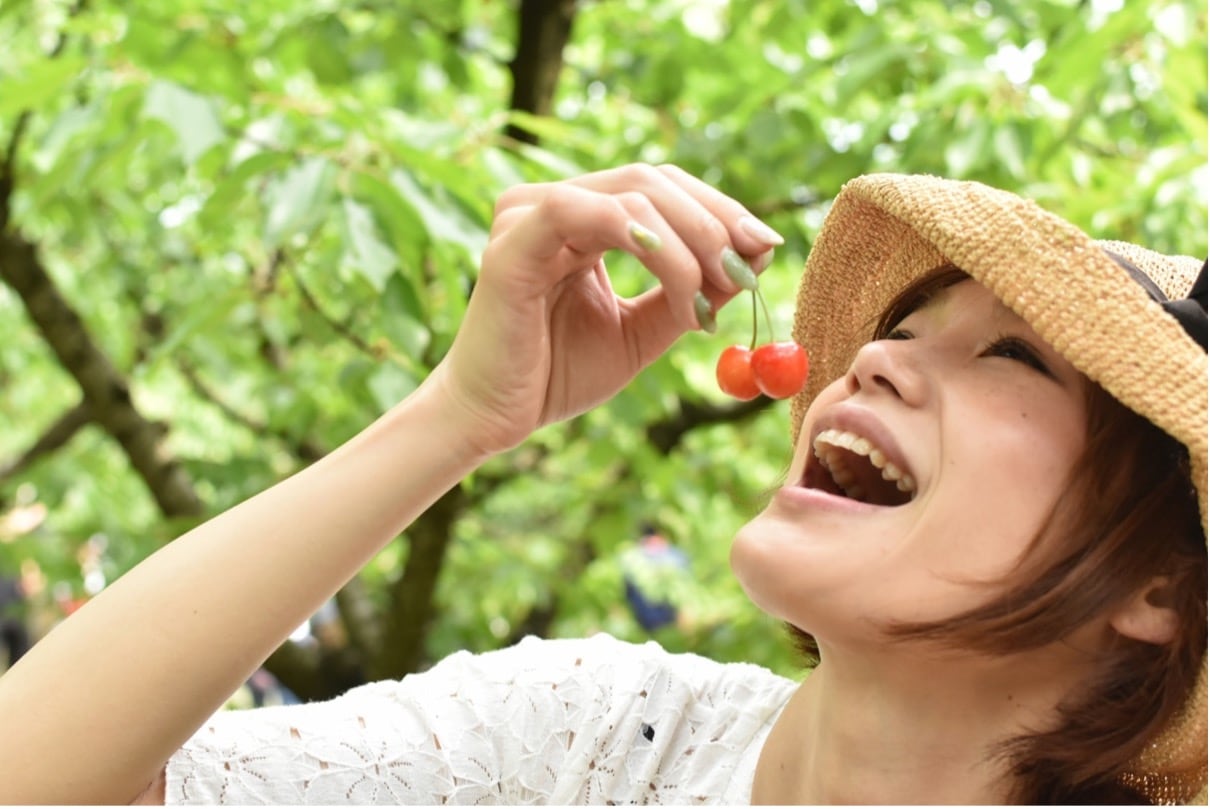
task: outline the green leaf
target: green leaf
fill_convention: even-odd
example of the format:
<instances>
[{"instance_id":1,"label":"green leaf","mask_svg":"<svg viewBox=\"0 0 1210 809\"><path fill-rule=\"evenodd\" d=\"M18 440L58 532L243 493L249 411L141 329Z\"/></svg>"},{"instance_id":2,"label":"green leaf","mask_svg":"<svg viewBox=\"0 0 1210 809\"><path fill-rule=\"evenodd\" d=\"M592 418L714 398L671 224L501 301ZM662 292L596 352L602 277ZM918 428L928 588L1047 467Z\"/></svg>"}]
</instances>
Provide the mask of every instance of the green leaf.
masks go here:
<instances>
[{"instance_id":1,"label":"green leaf","mask_svg":"<svg viewBox=\"0 0 1210 809\"><path fill-rule=\"evenodd\" d=\"M151 359L170 358L176 352L181 351L190 340L197 335L220 330L226 327L238 307L246 303L243 295L235 291L229 291L218 296L208 299L205 306L192 306L186 313L184 317L173 323L166 337L151 348L149 355Z\"/></svg>"},{"instance_id":2,"label":"green leaf","mask_svg":"<svg viewBox=\"0 0 1210 809\"><path fill-rule=\"evenodd\" d=\"M27 66L16 75L0 72L0 116L6 117L13 116L25 111L43 107L48 100L57 98L79 76L87 64L83 56L65 55L58 58L46 58ZM0 60L0 66L6 67Z\"/></svg>"},{"instance_id":3,"label":"green leaf","mask_svg":"<svg viewBox=\"0 0 1210 809\"><path fill-rule=\"evenodd\" d=\"M417 385L416 379L404 369L393 363L382 363L370 376L367 385L380 410L384 411L392 407L413 391Z\"/></svg>"},{"instance_id":4,"label":"green leaf","mask_svg":"<svg viewBox=\"0 0 1210 809\"><path fill-rule=\"evenodd\" d=\"M425 324L424 311L410 282L397 272L390 277L379 300L382 307L381 321L383 330L391 341L410 359L418 363L422 361L424 352L432 340L430 327Z\"/></svg>"},{"instance_id":5,"label":"green leaf","mask_svg":"<svg viewBox=\"0 0 1210 809\"><path fill-rule=\"evenodd\" d=\"M542 140L587 147L591 145L591 133L568 122L549 116L539 116L519 110L509 110L508 121L518 127L532 133Z\"/></svg>"},{"instance_id":6,"label":"green leaf","mask_svg":"<svg viewBox=\"0 0 1210 809\"><path fill-rule=\"evenodd\" d=\"M890 44L876 41L869 49L849 56L848 68L837 81L837 93L842 100L852 99L865 85L887 78L889 74L902 72L900 64L910 53L906 45Z\"/></svg>"},{"instance_id":7,"label":"green leaf","mask_svg":"<svg viewBox=\"0 0 1210 809\"><path fill-rule=\"evenodd\" d=\"M317 224L323 218L332 190L334 168L326 158L318 156L309 158L296 167L290 170L279 180L271 185L266 194L266 201L268 209L264 229L264 240L266 249L272 249Z\"/></svg>"},{"instance_id":8,"label":"green leaf","mask_svg":"<svg viewBox=\"0 0 1210 809\"><path fill-rule=\"evenodd\" d=\"M307 51L308 64L319 82L338 85L346 83L352 78L349 62L349 33L337 14L329 14L311 24L304 40L308 46Z\"/></svg>"},{"instance_id":9,"label":"green leaf","mask_svg":"<svg viewBox=\"0 0 1210 809\"><path fill-rule=\"evenodd\" d=\"M1027 174L1024 151L1019 132L1016 128L1010 125L1006 125L997 128L993 137L993 146L997 157L1005 169L1015 178L1024 178Z\"/></svg>"},{"instance_id":10,"label":"green leaf","mask_svg":"<svg viewBox=\"0 0 1210 809\"><path fill-rule=\"evenodd\" d=\"M199 215L199 221L205 229L220 229L230 227L231 213L243 199L252 180L264 177L276 171L285 169L294 161L293 157L285 153L267 151L254 154L241 161L218 182L204 203Z\"/></svg>"},{"instance_id":11,"label":"green leaf","mask_svg":"<svg viewBox=\"0 0 1210 809\"><path fill-rule=\"evenodd\" d=\"M379 237L372 212L363 205L347 197L342 200L342 211L344 216L346 259L351 267L371 284L376 291L381 293L398 264L397 256Z\"/></svg>"},{"instance_id":12,"label":"green leaf","mask_svg":"<svg viewBox=\"0 0 1210 809\"><path fill-rule=\"evenodd\" d=\"M948 173L955 178L969 177L973 169L984 162L987 148L989 128L984 120L980 119L973 122L970 129L957 135L945 149L945 159Z\"/></svg>"},{"instance_id":13,"label":"green leaf","mask_svg":"<svg viewBox=\"0 0 1210 809\"><path fill-rule=\"evenodd\" d=\"M446 201L439 201L425 189L420 186L408 172L402 169L395 169L390 176L392 184L399 193L418 213L432 238L439 241L446 241L460 246L477 258L486 245L487 235L485 231L471 222L458 208Z\"/></svg>"},{"instance_id":14,"label":"green leaf","mask_svg":"<svg viewBox=\"0 0 1210 809\"><path fill-rule=\"evenodd\" d=\"M424 222L415 211L402 197L396 188L371 174L360 172L352 176L351 193L354 198L364 203L372 210L378 225L391 243L394 251L402 262L404 273L412 273L419 264L423 249L428 245L429 241ZM415 280L419 283L419 273L415 272Z\"/></svg>"},{"instance_id":15,"label":"green leaf","mask_svg":"<svg viewBox=\"0 0 1210 809\"><path fill-rule=\"evenodd\" d=\"M582 173L586 170L585 166L563 154L528 144L521 144L517 147L520 155L528 161L542 169L545 175L551 179L571 177Z\"/></svg>"},{"instance_id":16,"label":"green leaf","mask_svg":"<svg viewBox=\"0 0 1210 809\"><path fill-rule=\"evenodd\" d=\"M169 81L155 81L149 87L146 94L143 113L146 118L163 122L176 133L183 160L190 165L194 163L211 148L225 140L225 133L211 103L207 98Z\"/></svg>"},{"instance_id":17,"label":"green leaf","mask_svg":"<svg viewBox=\"0 0 1210 809\"><path fill-rule=\"evenodd\" d=\"M55 164L60 154L72 152L67 148L73 139L95 125L97 121L102 119L104 112L101 104L94 103L82 106L69 108L56 117L39 143L35 158L40 165L48 168Z\"/></svg>"}]
</instances>

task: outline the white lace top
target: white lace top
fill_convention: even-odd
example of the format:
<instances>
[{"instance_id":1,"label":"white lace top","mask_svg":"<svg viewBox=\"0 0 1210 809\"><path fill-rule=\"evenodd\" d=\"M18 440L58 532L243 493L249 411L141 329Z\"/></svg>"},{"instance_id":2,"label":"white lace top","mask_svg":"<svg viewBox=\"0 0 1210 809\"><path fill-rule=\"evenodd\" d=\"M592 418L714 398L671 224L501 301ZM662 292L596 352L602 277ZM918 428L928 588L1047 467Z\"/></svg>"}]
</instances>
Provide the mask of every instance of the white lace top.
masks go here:
<instances>
[{"instance_id":1,"label":"white lace top","mask_svg":"<svg viewBox=\"0 0 1210 809\"><path fill-rule=\"evenodd\" d=\"M529 637L513 648L479 655L457 652L423 674L366 685L328 702L218 713L170 759L167 769L166 804L479 804L748 803L758 754L772 724L797 684L754 665L719 663L691 654L670 654L653 642L637 646L600 634L588 640L541 640Z\"/></svg>"}]
</instances>

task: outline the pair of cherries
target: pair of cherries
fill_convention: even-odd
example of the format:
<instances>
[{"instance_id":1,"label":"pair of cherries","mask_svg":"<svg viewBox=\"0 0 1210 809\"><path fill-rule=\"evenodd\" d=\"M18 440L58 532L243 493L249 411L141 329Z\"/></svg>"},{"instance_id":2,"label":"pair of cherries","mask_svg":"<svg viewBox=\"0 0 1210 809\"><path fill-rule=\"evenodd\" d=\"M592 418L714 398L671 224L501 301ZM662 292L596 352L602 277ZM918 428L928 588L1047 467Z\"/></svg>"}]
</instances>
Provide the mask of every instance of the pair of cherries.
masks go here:
<instances>
[{"instance_id":1,"label":"pair of cherries","mask_svg":"<svg viewBox=\"0 0 1210 809\"><path fill-rule=\"evenodd\" d=\"M752 340L748 346L732 345L722 352L716 366L716 379L721 391L733 397L745 401L753 399L762 394L774 399L784 399L795 395L802 389L808 376L809 362L804 348L795 341L776 341L757 346L757 321L756 304L759 297L770 333L773 331L767 308L758 288L753 285L751 291L753 297Z\"/></svg>"},{"instance_id":2,"label":"pair of cherries","mask_svg":"<svg viewBox=\"0 0 1210 809\"><path fill-rule=\"evenodd\" d=\"M792 341L780 341L765 344L754 348L741 345L733 345L724 350L720 356L716 368L716 377L720 388L724 393L741 400L750 400L763 393L773 399L781 399L793 396L802 389L808 374L808 359L802 346Z\"/></svg>"}]
</instances>

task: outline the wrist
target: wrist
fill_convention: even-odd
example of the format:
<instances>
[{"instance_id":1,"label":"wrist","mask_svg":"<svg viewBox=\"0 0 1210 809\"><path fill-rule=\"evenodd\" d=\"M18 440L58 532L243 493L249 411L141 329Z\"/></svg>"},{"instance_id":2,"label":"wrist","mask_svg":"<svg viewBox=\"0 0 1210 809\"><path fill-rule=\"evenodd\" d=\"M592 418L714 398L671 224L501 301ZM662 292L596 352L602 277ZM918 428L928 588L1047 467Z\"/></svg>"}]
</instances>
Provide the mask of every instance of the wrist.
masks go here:
<instances>
[{"instance_id":1,"label":"wrist","mask_svg":"<svg viewBox=\"0 0 1210 809\"><path fill-rule=\"evenodd\" d=\"M451 450L477 466L497 455L513 448L526 439L533 428L525 428L527 419L521 415L503 416L515 403L496 401L485 403L480 399L494 399L490 386L483 386L483 390L468 390L468 385L461 381L457 371L449 362L441 362L428 376L414 394L423 396L434 415L434 424L440 426L451 445Z\"/></svg>"},{"instance_id":2,"label":"wrist","mask_svg":"<svg viewBox=\"0 0 1210 809\"><path fill-rule=\"evenodd\" d=\"M418 441L429 447L428 455L439 454L441 466L462 475L469 474L495 454L484 446L462 404L441 380L430 375L413 393L386 413L381 419L389 429L397 426L401 433L409 436L409 443Z\"/></svg>"}]
</instances>

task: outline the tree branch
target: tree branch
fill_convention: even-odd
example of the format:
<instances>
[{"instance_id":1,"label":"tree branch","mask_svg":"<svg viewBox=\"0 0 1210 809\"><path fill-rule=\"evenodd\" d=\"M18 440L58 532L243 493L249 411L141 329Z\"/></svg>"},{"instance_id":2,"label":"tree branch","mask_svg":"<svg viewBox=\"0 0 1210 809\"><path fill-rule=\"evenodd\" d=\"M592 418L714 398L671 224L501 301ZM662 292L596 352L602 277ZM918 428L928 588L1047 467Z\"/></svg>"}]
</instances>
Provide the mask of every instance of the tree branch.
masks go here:
<instances>
[{"instance_id":1,"label":"tree branch","mask_svg":"<svg viewBox=\"0 0 1210 809\"><path fill-rule=\"evenodd\" d=\"M17 155L20 143L31 118L31 113L27 110L19 115L14 126L13 132L6 146L3 162L0 166L0 232L7 230L11 207L10 203L12 194L15 188L15 176Z\"/></svg>"},{"instance_id":2,"label":"tree branch","mask_svg":"<svg viewBox=\"0 0 1210 809\"><path fill-rule=\"evenodd\" d=\"M32 116L31 110L26 109L19 114L13 128L13 131L5 148L3 161L0 165L0 232L7 230L9 222L11 196L15 186L16 163L20 144L25 134ZM60 32L54 46L46 56L52 60L58 57L66 46L68 38L65 32ZM85 9L88 0L77 0L68 13L68 18L73 19Z\"/></svg>"},{"instance_id":3,"label":"tree branch","mask_svg":"<svg viewBox=\"0 0 1210 809\"><path fill-rule=\"evenodd\" d=\"M192 483L179 463L167 453L163 445L166 428L161 424L146 420L134 407L127 382L93 340L81 318L63 297L41 263L34 246L13 230L0 232L0 278L11 286L22 300L31 319L63 366L76 380L92 418L118 442L165 516L199 516L203 509Z\"/></svg>"},{"instance_id":4,"label":"tree branch","mask_svg":"<svg viewBox=\"0 0 1210 809\"><path fill-rule=\"evenodd\" d=\"M759 218L762 218L786 212L800 210L818 204L822 198L813 190L805 190L800 193L795 193L788 197L782 198L774 198L757 201L747 206L751 212Z\"/></svg>"},{"instance_id":5,"label":"tree branch","mask_svg":"<svg viewBox=\"0 0 1210 809\"><path fill-rule=\"evenodd\" d=\"M326 311L304 283L299 273L291 268L291 275L305 303L334 331L364 353L376 359L382 359L382 352L377 350L358 335L346 324L338 320Z\"/></svg>"},{"instance_id":6,"label":"tree branch","mask_svg":"<svg viewBox=\"0 0 1210 809\"><path fill-rule=\"evenodd\" d=\"M53 452L66 444L82 429L93 421L86 403L81 402L60 416L33 444L17 457L0 465L0 486L23 471L40 458Z\"/></svg>"},{"instance_id":7,"label":"tree branch","mask_svg":"<svg viewBox=\"0 0 1210 809\"><path fill-rule=\"evenodd\" d=\"M186 360L181 359L176 362L177 367L196 394L216 407L230 420L257 434L270 436L285 444L296 457L307 463L313 463L325 455L326 451L308 438L297 439L280 429L274 428L238 410L227 402L200 377L195 368Z\"/></svg>"},{"instance_id":8,"label":"tree branch","mask_svg":"<svg viewBox=\"0 0 1210 809\"><path fill-rule=\"evenodd\" d=\"M753 400L719 405L706 402L697 402L681 399L677 413L647 426L647 440L663 454L668 454L675 448L687 433L695 429L716 424L737 422L754 416L773 404L773 400L760 396Z\"/></svg>"}]
</instances>

